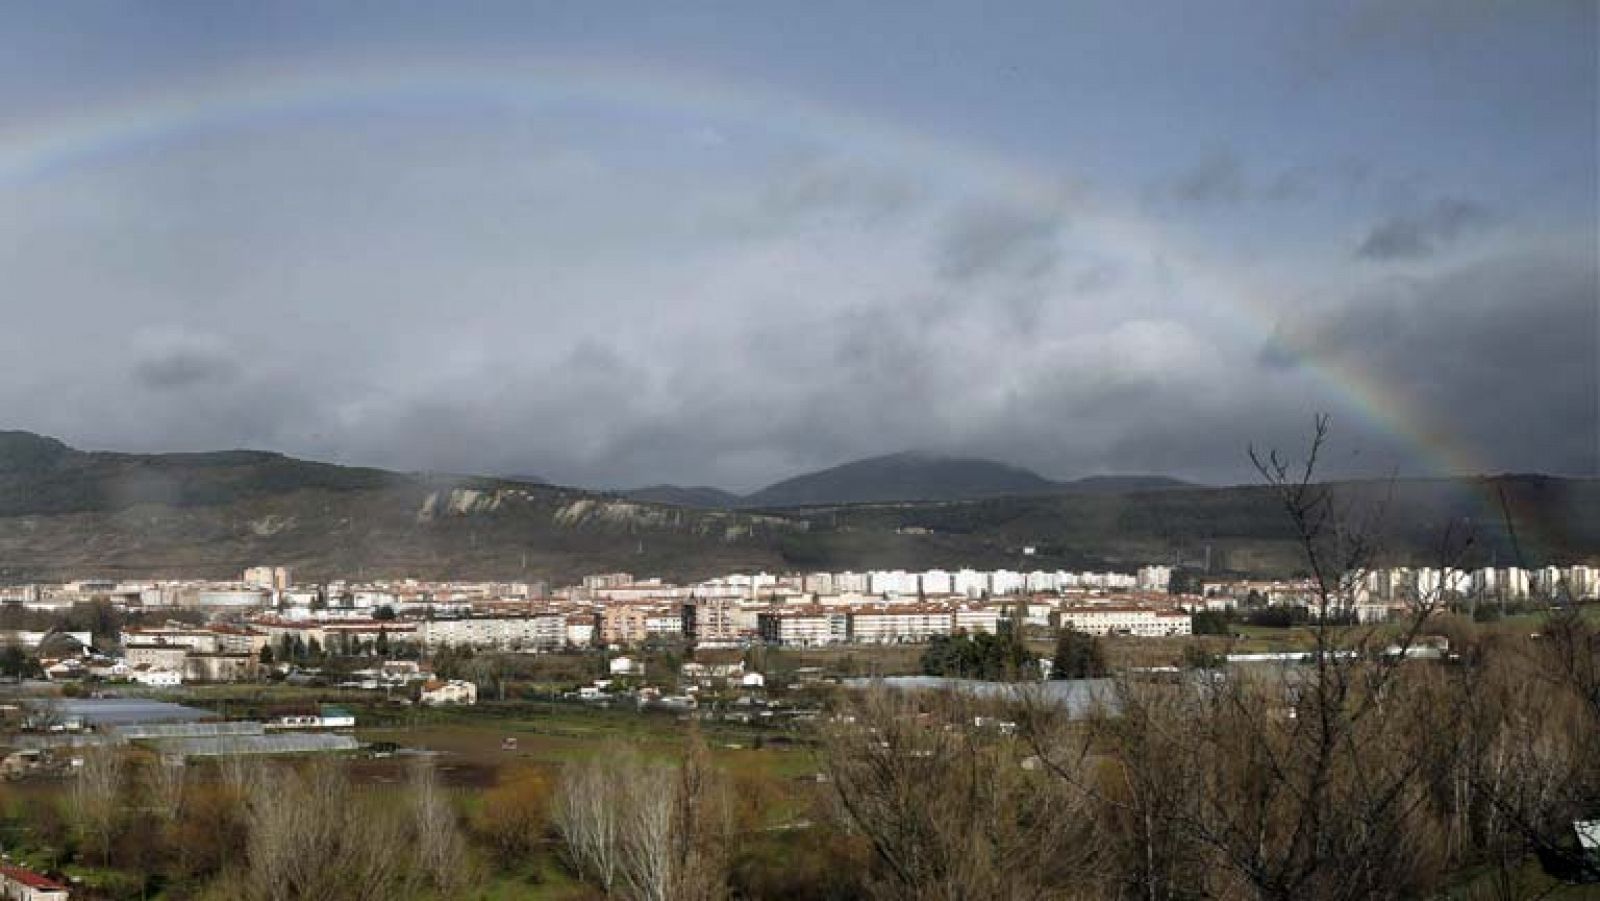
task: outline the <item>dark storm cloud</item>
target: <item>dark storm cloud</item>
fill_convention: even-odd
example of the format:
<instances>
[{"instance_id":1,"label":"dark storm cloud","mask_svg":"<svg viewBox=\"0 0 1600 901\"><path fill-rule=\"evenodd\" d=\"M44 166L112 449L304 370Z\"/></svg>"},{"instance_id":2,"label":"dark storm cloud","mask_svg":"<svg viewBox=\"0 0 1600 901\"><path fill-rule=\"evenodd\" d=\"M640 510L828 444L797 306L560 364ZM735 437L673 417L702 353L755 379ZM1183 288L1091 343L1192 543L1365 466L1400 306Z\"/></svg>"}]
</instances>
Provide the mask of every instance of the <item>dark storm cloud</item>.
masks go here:
<instances>
[{"instance_id":1,"label":"dark storm cloud","mask_svg":"<svg viewBox=\"0 0 1600 901\"><path fill-rule=\"evenodd\" d=\"M1533 253L1496 257L1421 279L1390 282L1352 301L1340 313L1306 326L1281 329L1260 357L1269 370L1282 370L1293 363L1330 361L1361 371L1365 380L1405 399L1404 406L1429 420L1423 424L1480 459L1497 461L1501 468L1593 475L1600 471L1600 384L1600 304L1600 282L1594 260L1581 253Z\"/></svg>"},{"instance_id":2,"label":"dark storm cloud","mask_svg":"<svg viewBox=\"0 0 1600 901\"><path fill-rule=\"evenodd\" d=\"M1427 208L1390 217L1373 226L1357 248L1356 255L1365 259L1379 261L1428 257L1463 236L1487 227L1496 221L1496 216L1481 204L1460 198L1442 198Z\"/></svg>"}]
</instances>

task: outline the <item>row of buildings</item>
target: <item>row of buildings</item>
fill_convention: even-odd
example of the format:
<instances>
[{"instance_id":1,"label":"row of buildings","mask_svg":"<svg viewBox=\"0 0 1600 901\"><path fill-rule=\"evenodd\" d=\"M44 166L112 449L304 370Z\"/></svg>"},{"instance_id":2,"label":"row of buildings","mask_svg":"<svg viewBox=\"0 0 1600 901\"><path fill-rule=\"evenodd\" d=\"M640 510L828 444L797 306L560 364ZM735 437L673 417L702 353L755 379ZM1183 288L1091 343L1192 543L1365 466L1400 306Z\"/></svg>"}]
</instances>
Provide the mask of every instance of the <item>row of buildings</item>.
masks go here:
<instances>
[{"instance_id":1,"label":"row of buildings","mask_svg":"<svg viewBox=\"0 0 1600 901\"><path fill-rule=\"evenodd\" d=\"M1341 592L1351 603L1403 605L1420 601L1435 602L1559 600L1586 601L1600 599L1600 567L1578 564L1564 567L1548 566L1536 569L1513 567L1452 568L1446 567L1404 567L1376 568L1355 574ZM1315 585L1307 580L1257 580L1235 579L1202 582L1201 594L1208 599L1230 599L1268 605L1303 603L1315 593Z\"/></svg>"},{"instance_id":2,"label":"row of buildings","mask_svg":"<svg viewBox=\"0 0 1600 901\"><path fill-rule=\"evenodd\" d=\"M807 647L840 644L891 644L927 642L935 636L959 633L994 633L1008 616L1019 616L1020 607L1005 609L995 606L956 606L923 604L906 606L874 606L831 608L818 605L774 608L757 613L758 633L764 644ZM1055 605L1028 605L1049 611L1042 619L1037 612L1020 618L1025 622L1054 625L1097 635L1120 634L1147 637L1185 636L1192 633L1192 618L1188 612L1171 605L1116 603L1107 602Z\"/></svg>"}]
</instances>

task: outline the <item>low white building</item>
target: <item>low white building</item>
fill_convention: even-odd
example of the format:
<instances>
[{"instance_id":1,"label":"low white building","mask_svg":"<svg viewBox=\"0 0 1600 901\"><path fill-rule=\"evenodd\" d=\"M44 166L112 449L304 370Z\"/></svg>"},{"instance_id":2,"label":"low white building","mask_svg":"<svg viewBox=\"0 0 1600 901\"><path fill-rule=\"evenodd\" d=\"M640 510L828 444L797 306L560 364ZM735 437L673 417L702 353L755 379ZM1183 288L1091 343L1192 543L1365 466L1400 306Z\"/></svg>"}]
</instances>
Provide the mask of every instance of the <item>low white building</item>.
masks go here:
<instances>
[{"instance_id":1,"label":"low white building","mask_svg":"<svg viewBox=\"0 0 1600 901\"><path fill-rule=\"evenodd\" d=\"M183 675L181 671L166 669L160 669L145 667L131 669L129 679L134 682L149 687L176 687L183 684Z\"/></svg>"},{"instance_id":2,"label":"low white building","mask_svg":"<svg viewBox=\"0 0 1600 901\"><path fill-rule=\"evenodd\" d=\"M424 706L467 705L475 705L477 700L477 686L471 682L456 680L445 682L431 680L422 687L419 702Z\"/></svg>"},{"instance_id":3,"label":"low white building","mask_svg":"<svg viewBox=\"0 0 1600 901\"><path fill-rule=\"evenodd\" d=\"M1059 621L1062 628L1070 627L1077 631L1095 635L1120 634L1144 637L1182 636L1192 634L1192 619L1189 614L1174 610L1158 610L1153 608L1111 605L1091 606L1063 606L1059 614Z\"/></svg>"}]
</instances>

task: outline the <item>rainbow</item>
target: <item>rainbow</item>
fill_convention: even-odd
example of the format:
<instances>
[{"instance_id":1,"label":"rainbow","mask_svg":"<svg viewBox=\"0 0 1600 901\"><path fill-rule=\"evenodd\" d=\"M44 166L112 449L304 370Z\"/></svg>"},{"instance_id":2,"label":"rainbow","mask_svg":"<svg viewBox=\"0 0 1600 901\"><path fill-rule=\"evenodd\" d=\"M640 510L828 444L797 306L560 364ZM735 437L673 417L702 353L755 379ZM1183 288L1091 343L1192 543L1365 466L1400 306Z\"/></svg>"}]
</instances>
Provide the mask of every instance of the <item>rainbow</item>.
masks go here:
<instances>
[{"instance_id":1,"label":"rainbow","mask_svg":"<svg viewBox=\"0 0 1600 901\"><path fill-rule=\"evenodd\" d=\"M469 101L519 111L577 108L629 109L670 116L693 124L734 123L846 150L864 160L939 178L944 185L1049 213L1063 212L1072 194L1070 180L1043 167L895 125L880 118L678 68L549 57L519 62L453 60L442 64L342 63L334 67L245 69L220 82L198 83L0 130L0 188L35 184L111 161L138 149L173 143L218 130L252 127L333 112L393 109L434 101ZM1433 475L1470 475L1486 471L1483 462L1435 426L1400 393L1350 365L1297 350L1301 367L1348 411L1405 447ZM1185 253L1185 260L1227 303L1217 312L1243 333L1259 341L1271 340L1275 315L1266 292ZM1099 204L1095 210L1097 231L1126 246L1172 248L1179 240L1138 213Z\"/></svg>"}]
</instances>

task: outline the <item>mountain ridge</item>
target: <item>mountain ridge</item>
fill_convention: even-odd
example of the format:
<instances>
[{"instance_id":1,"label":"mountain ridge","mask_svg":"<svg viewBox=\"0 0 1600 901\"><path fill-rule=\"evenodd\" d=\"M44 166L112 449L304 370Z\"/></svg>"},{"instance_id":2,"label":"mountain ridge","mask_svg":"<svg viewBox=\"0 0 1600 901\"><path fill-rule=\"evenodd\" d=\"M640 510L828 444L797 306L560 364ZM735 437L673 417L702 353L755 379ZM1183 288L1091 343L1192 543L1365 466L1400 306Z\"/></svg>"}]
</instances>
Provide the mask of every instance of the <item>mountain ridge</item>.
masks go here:
<instances>
[{"instance_id":1,"label":"mountain ridge","mask_svg":"<svg viewBox=\"0 0 1600 901\"><path fill-rule=\"evenodd\" d=\"M979 457L944 455L918 451L905 451L855 460L789 477L745 495L702 486L656 485L624 493L631 498L678 505L750 509L777 509L857 503L890 503L914 501L943 502L996 497L1079 493L1088 494L1175 490L1197 485L1167 476L1139 475L1101 475L1066 481L1051 480L1023 467Z\"/></svg>"},{"instance_id":2,"label":"mountain ridge","mask_svg":"<svg viewBox=\"0 0 1600 901\"><path fill-rule=\"evenodd\" d=\"M378 577L539 579L565 585L587 573L622 570L682 581L729 572L896 568L1131 569L1154 561L1256 575L1293 575L1304 567L1299 546L1275 491L1259 485L1117 492L1115 480L1093 492L995 496L955 501L858 503L771 509L710 509L648 502L618 494L489 478L394 472L304 461L269 452L231 451L164 455L77 451L51 439L0 432L0 583L71 578L236 578L241 568L266 562L290 566L309 578ZM1600 480L1541 476L1495 477L1328 483L1342 499L1390 506L1385 553L1408 565L1436 565L1439 540L1465 522L1475 531L1477 566L1600 561Z\"/></svg>"}]
</instances>

